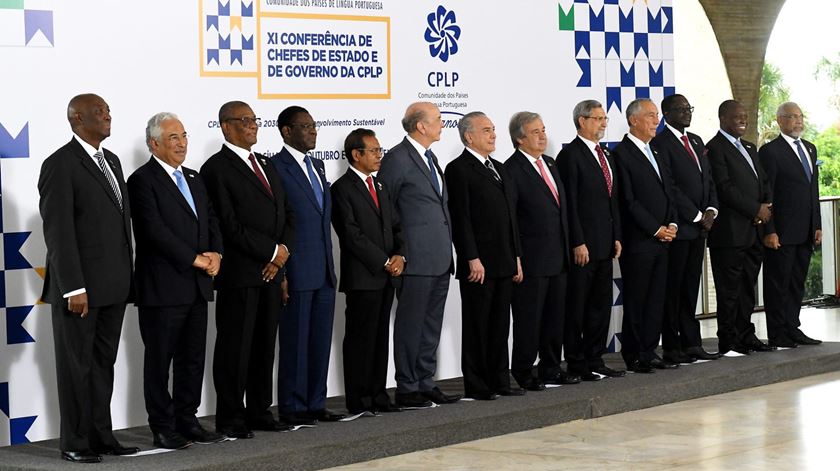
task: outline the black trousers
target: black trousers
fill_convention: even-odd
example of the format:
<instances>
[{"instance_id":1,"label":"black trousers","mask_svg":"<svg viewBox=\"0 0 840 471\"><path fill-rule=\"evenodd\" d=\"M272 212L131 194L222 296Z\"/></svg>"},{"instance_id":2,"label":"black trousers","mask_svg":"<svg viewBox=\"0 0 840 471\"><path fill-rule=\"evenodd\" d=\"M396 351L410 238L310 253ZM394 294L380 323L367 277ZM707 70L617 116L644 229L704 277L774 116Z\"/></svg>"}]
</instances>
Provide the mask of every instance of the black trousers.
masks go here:
<instances>
[{"instance_id":1,"label":"black trousers","mask_svg":"<svg viewBox=\"0 0 840 471\"><path fill-rule=\"evenodd\" d=\"M268 284L260 287L222 289L218 291L216 309L217 338L215 346L213 368L214 384L217 395L216 426L220 427L244 425L251 421L258 422L274 418L268 409L272 403L274 358L278 319L282 308L280 284ZM247 409L243 400L247 393Z\"/></svg>"},{"instance_id":2,"label":"black trousers","mask_svg":"<svg viewBox=\"0 0 840 471\"><path fill-rule=\"evenodd\" d=\"M191 304L175 306L139 306L139 322L141 335L145 346L144 359L144 395L149 424L153 433L188 429L197 424L196 414L201 400L205 361L207 321L207 302L202 299ZM171 364L173 372L171 397L169 391L169 374Z\"/></svg>"},{"instance_id":3,"label":"black trousers","mask_svg":"<svg viewBox=\"0 0 840 471\"><path fill-rule=\"evenodd\" d=\"M756 303L756 284L763 257L761 244L756 240L754 244L743 247L720 247L710 248L711 261L717 299L717 315L719 347L720 351L730 350L732 346L747 343L755 337L755 327L750 320Z\"/></svg>"},{"instance_id":4,"label":"black trousers","mask_svg":"<svg viewBox=\"0 0 840 471\"><path fill-rule=\"evenodd\" d=\"M701 347L700 325L695 316L696 307L702 274L705 245L705 238L698 237L692 240L677 240L672 242L669 249L666 299L662 330L662 343L664 351L680 352L692 347Z\"/></svg>"},{"instance_id":5,"label":"black trousers","mask_svg":"<svg viewBox=\"0 0 840 471\"><path fill-rule=\"evenodd\" d=\"M532 373L534 363L539 354L538 375L542 378L549 378L561 370L562 346L564 335L566 289L567 285L567 273L562 273L557 275L545 277L533 277L525 276L523 282L515 285L512 300L513 324L513 347L511 365L511 373L520 384L528 380Z\"/></svg>"},{"instance_id":6,"label":"black trousers","mask_svg":"<svg viewBox=\"0 0 840 471\"><path fill-rule=\"evenodd\" d=\"M607 350L607 338L609 330L613 300L613 259L593 260L583 266L573 265L570 270L568 280L568 292L564 340L565 356L570 373L579 374L587 373L604 365L602 356Z\"/></svg>"},{"instance_id":7,"label":"black trousers","mask_svg":"<svg viewBox=\"0 0 840 471\"><path fill-rule=\"evenodd\" d=\"M627 363L636 360L648 362L656 357L655 350L659 343L664 309L668 258L668 248L663 246L652 251L639 253L621 253L620 262L623 284L623 296L624 306L621 337L622 349L622 356Z\"/></svg>"},{"instance_id":8,"label":"black trousers","mask_svg":"<svg viewBox=\"0 0 840 471\"><path fill-rule=\"evenodd\" d=\"M511 277L502 278L485 278L483 284L470 282L466 280L459 280L462 310L462 350L461 363L464 381L465 396L469 396L493 393L510 388L510 378L508 356L508 341L510 325L510 309L513 285Z\"/></svg>"},{"instance_id":9,"label":"black trousers","mask_svg":"<svg viewBox=\"0 0 840 471\"><path fill-rule=\"evenodd\" d=\"M68 310L66 302L51 305L60 417L60 447L62 451L81 451L100 446L115 446L117 442L113 435L110 408L113 389L114 369L125 310L125 303L92 308L84 319Z\"/></svg>"},{"instance_id":10,"label":"black trousers","mask_svg":"<svg viewBox=\"0 0 840 471\"><path fill-rule=\"evenodd\" d=\"M389 329L390 313L394 297L394 288L389 283L381 290L351 290L346 292L345 329L343 344L343 357L346 404L348 411L355 413L388 406L390 402L386 389L389 354Z\"/></svg>"},{"instance_id":11,"label":"black trousers","mask_svg":"<svg viewBox=\"0 0 840 471\"><path fill-rule=\"evenodd\" d=\"M764 267L763 278L765 290L764 300L769 342L788 341L798 334L800 325L799 316L805 289L805 282L814 245L809 240L807 243L794 245L783 245L778 250L764 249Z\"/></svg>"}]
</instances>

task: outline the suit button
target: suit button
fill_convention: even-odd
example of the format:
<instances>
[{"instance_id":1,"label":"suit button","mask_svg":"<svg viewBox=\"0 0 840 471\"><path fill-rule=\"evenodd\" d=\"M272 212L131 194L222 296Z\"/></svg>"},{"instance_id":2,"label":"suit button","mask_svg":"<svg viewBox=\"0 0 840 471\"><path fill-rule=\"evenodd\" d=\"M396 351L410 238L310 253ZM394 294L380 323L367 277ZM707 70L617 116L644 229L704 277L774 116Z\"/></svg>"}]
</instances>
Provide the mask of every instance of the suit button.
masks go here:
<instances>
[{"instance_id":1,"label":"suit button","mask_svg":"<svg viewBox=\"0 0 840 471\"><path fill-rule=\"evenodd\" d=\"M444 221L443 224L448 226L448 222L446 221Z\"/></svg>"}]
</instances>

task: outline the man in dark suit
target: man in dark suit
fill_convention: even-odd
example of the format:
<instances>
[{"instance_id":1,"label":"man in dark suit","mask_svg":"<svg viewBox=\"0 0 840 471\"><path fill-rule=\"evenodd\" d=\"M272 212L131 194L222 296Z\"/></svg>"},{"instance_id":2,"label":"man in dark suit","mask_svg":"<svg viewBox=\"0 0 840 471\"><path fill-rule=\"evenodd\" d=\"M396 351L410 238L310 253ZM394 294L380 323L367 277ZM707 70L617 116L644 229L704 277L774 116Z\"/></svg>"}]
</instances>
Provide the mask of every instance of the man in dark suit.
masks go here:
<instances>
[{"instance_id":1,"label":"man in dark suit","mask_svg":"<svg viewBox=\"0 0 840 471\"><path fill-rule=\"evenodd\" d=\"M360 128L351 132L345 140L344 147L350 166L345 174L332 185L330 190L334 206L332 214L333 225L338 236L341 249L340 278L339 290L346 294L345 331L343 344L345 392L347 409L352 414L364 412L391 412L400 410L391 402L386 390L389 349L389 324L395 284L404 268L400 223L387 188L371 174L380 169L382 150L373 130Z\"/></svg>"},{"instance_id":2,"label":"man in dark suit","mask_svg":"<svg viewBox=\"0 0 840 471\"><path fill-rule=\"evenodd\" d=\"M195 418L200 403L205 359L208 302L213 300L212 277L219 273L222 248L221 233L202 179L196 171L182 166L187 152L187 134L176 115L169 113L158 113L149 120L146 130L147 145L152 154L151 159L128 178L128 186L132 207L136 245L136 283L140 330L145 347L144 360L144 395L154 446L171 449L186 448L191 442L212 443L224 440L224 436L204 429ZM173 397L169 393L169 370L173 360Z\"/></svg>"},{"instance_id":3,"label":"man in dark suit","mask_svg":"<svg viewBox=\"0 0 840 471\"><path fill-rule=\"evenodd\" d=\"M572 116L578 136L560 151L557 158L558 168L564 185L568 212L570 245L572 249L573 262L570 267L564 342L565 356L570 372L590 381L600 379L600 375L611 377L622 377L626 372L607 367L602 358L607 349L613 297L613 259L619 258L622 251L616 167L610 152L598 143L605 135L608 119L600 102L586 99L575 106Z\"/></svg>"},{"instance_id":4,"label":"man in dark suit","mask_svg":"<svg viewBox=\"0 0 840 471\"><path fill-rule=\"evenodd\" d=\"M809 264L815 245L820 245L822 237L819 198L819 168L817 164L817 149L812 143L800 138L804 127L804 117L797 103L787 102L779 106L776 115L781 133L777 138L763 145L759 151L760 164L765 171L772 193L770 198L773 202L773 217L767 224L763 241L766 248L763 277L765 290L765 308L769 342L772 346L793 348L800 344L813 346L822 342L805 335L800 329L799 316Z\"/></svg>"},{"instance_id":5,"label":"man in dark suit","mask_svg":"<svg viewBox=\"0 0 840 471\"><path fill-rule=\"evenodd\" d=\"M515 285L512 297L513 331L513 347L510 372L522 388L533 391L544 390L545 383L560 384L573 384L581 382L579 377L565 372L561 369L567 275L569 262L568 229L565 193L554 159L543 154L547 146L547 138L543 121L537 113L524 111L513 114L509 126L511 140L516 150L505 163L505 168L510 176L510 190L517 220L521 249L522 282ZM533 366L539 353L539 362L535 376Z\"/></svg>"},{"instance_id":6,"label":"man in dark suit","mask_svg":"<svg viewBox=\"0 0 840 471\"><path fill-rule=\"evenodd\" d=\"M290 252L294 250L294 216L287 200L283 184L270 162L263 156L252 152L260 122L245 102L233 101L224 104L219 110L219 121L225 140L221 149L204 163L201 170L213 207L218 217L225 248L224 262L214 283L218 293L216 308L217 336L214 355L213 373L217 396L216 423L218 433L237 438L253 438L253 430L283 431L290 428L277 422L269 409L272 403L272 375L278 317L282 307L280 280ZM242 400L247 393L247 407Z\"/></svg>"},{"instance_id":7,"label":"man in dark suit","mask_svg":"<svg viewBox=\"0 0 840 471\"><path fill-rule=\"evenodd\" d=\"M462 350L461 363L466 397L482 400L493 400L499 395L523 395L525 390L510 387L508 340L510 324L510 307L513 283L522 281L519 240L513 205L508 188L510 178L502 164L489 156L495 149L496 132L492 122L483 112L470 112L460 119L458 129L465 150L446 167L445 178L450 194L448 205L452 219L453 242L457 253L456 277L460 285L462 320Z\"/></svg>"},{"instance_id":8,"label":"man in dark suit","mask_svg":"<svg viewBox=\"0 0 840 471\"><path fill-rule=\"evenodd\" d=\"M639 373L653 373L653 368L662 369L675 368L679 365L662 360L655 351L659 343L664 308L668 258L668 245L677 235L676 215L667 165L662 156L649 142L656 134L659 117L657 107L650 99L642 98L630 103L625 110L630 131L613 150L620 177L621 187L619 200L622 213L623 252L620 261L623 284L624 307L621 337L622 355L629 370Z\"/></svg>"},{"instance_id":9,"label":"man in dark suit","mask_svg":"<svg viewBox=\"0 0 840 471\"><path fill-rule=\"evenodd\" d=\"M750 319L756 302L755 288L762 259L761 237L759 229L771 219L771 194L765 172L759 164L755 145L741 139L747 127L747 114L744 106L734 100L725 100L718 109L721 130L708 142L706 147L719 202L719 212L708 239L717 300L718 348L721 355L731 350L747 355L752 351L769 351L774 348L762 342L755 335L755 328Z\"/></svg>"},{"instance_id":10,"label":"man in dark suit","mask_svg":"<svg viewBox=\"0 0 840 471\"><path fill-rule=\"evenodd\" d=\"M113 386L113 366L116 359L125 306L132 294L132 253L129 202L119 159L111 152L101 148L101 142L111 134L110 108L101 97L91 94L75 96L68 105L67 115L73 134L72 139L44 161L39 178L40 207L47 250L45 279L41 299L51 305L61 426L60 445L62 458L74 462L101 462L101 454L133 454L140 450L134 447L122 447L113 436L110 409Z\"/></svg>"},{"instance_id":11,"label":"man in dark suit","mask_svg":"<svg viewBox=\"0 0 840 471\"><path fill-rule=\"evenodd\" d=\"M290 106L278 115L277 125L284 142L283 149L271 159L284 184L290 204L296 215L295 237L297 241L297 251L290 257L286 272L288 291L288 304L280 319L280 347L278 377L278 408L284 420L292 425L305 424L314 425L315 421L337 421L345 416L325 408L327 377L331 345L335 302L336 279L332 254L330 223L332 205L323 162L306 154L315 148L318 126L308 111L298 106Z\"/></svg>"},{"instance_id":12,"label":"man in dark suit","mask_svg":"<svg viewBox=\"0 0 840 471\"><path fill-rule=\"evenodd\" d=\"M429 407L431 403L444 404L458 401L461 396L443 393L434 381L437 363L436 359L450 277L453 266L449 210L447 206L448 194L442 171L430 146L439 139L443 125L439 109L433 103L419 102L409 106L401 123L408 135L390 150L383 159L378 176L391 193L402 227L406 267L397 294L399 301L394 324L394 351L397 385L396 404L403 407Z\"/></svg>"},{"instance_id":13,"label":"man in dark suit","mask_svg":"<svg viewBox=\"0 0 840 471\"><path fill-rule=\"evenodd\" d=\"M671 95L663 99L661 106L665 121L663 129L651 142L669 168L672 179L672 190L680 229L676 238L670 245L668 259L668 269L665 310L662 329L663 358L671 363L689 363L699 360L715 360L721 356L716 353L708 353L702 347L699 322L695 316L705 251L705 240L717 214L718 203L709 161L704 151L704 144L698 135L684 131L691 123L693 108L683 95Z\"/></svg>"}]
</instances>

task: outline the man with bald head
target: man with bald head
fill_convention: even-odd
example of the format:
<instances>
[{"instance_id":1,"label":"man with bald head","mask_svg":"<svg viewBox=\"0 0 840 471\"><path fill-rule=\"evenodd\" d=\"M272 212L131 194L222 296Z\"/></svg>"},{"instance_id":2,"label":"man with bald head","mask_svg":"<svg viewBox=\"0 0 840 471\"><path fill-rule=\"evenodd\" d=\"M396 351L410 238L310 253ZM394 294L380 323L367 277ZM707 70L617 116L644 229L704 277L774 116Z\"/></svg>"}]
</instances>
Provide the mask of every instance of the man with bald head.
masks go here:
<instances>
[{"instance_id":1,"label":"man with bald head","mask_svg":"<svg viewBox=\"0 0 840 471\"><path fill-rule=\"evenodd\" d=\"M38 186L47 254L45 278L41 300L51 304L61 425L60 444L62 458L69 461L89 463L100 462L102 454L124 455L138 453L138 448L121 446L113 435L110 408L115 363L126 303L132 298L132 256L130 214L127 191L119 158L100 145L111 133L110 109L102 98L93 94L75 96L68 105L67 115L73 134L71 140L46 159L42 165Z\"/></svg>"},{"instance_id":2,"label":"man with bald head","mask_svg":"<svg viewBox=\"0 0 840 471\"><path fill-rule=\"evenodd\" d=\"M809 264L815 246L820 245L822 238L819 199L819 168L817 164L817 149L812 143L801 138L804 127L804 116L797 103L787 102L779 106L776 113L780 134L777 138L763 145L759 151L759 160L767 175L772 194L774 217L767 223L763 242L766 249L763 276L765 291L765 311L767 319L768 339L771 346L792 348L798 345L815 345L822 342L805 335L800 329L799 316Z\"/></svg>"},{"instance_id":3,"label":"man with bald head","mask_svg":"<svg viewBox=\"0 0 840 471\"><path fill-rule=\"evenodd\" d=\"M430 146L440 139L443 124L439 109L433 103L419 102L409 106L401 123L408 136L390 150L382 160L378 178L390 189L403 230L405 266L401 284L397 292L399 302L396 313L394 331L394 351L397 387L395 402L400 407L428 407L433 402L440 404L456 402L462 396L443 393L435 383L436 359L450 277L453 272L452 241L447 188L437 159Z\"/></svg>"}]
</instances>

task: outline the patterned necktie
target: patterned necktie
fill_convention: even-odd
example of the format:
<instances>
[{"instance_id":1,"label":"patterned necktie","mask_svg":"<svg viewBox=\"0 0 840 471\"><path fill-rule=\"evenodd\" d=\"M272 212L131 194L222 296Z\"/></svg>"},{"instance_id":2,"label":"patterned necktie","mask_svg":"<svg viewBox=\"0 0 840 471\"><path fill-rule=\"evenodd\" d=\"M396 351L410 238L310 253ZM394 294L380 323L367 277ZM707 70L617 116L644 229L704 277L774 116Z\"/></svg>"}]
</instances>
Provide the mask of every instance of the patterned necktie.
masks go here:
<instances>
[{"instance_id":1,"label":"patterned necktie","mask_svg":"<svg viewBox=\"0 0 840 471\"><path fill-rule=\"evenodd\" d=\"M757 173L754 164L748 153L741 143L739 138L735 140L735 145L750 167L757 178Z\"/></svg>"},{"instance_id":2,"label":"patterned necktie","mask_svg":"<svg viewBox=\"0 0 840 471\"><path fill-rule=\"evenodd\" d=\"M612 196L612 190L613 184L612 179L609 168L607 164L606 159L601 146L596 144L595 148L598 158L599 162L606 184L609 196Z\"/></svg>"},{"instance_id":3,"label":"patterned necktie","mask_svg":"<svg viewBox=\"0 0 840 471\"><path fill-rule=\"evenodd\" d=\"M177 170L172 173L176 179L176 184L181 193L184 197L195 215L197 216L197 212L194 201L190 190L181 170Z\"/></svg>"},{"instance_id":4,"label":"patterned necktie","mask_svg":"<svg viewBox=\"0 0 840 471\"><path fill-rule=\"evenodd\" d=\"M256 175L259 180L271 196L273 193L270 186L262 172L257 165L256 160L254 154L250 154L248 158L251 164L252 168Z\"/></svg>"},{"instance_id":5,"label":"patterned necktie","mask_svg":"<svg viewBox=\"0 0 840 471\"><path fill-rule=\"evenodd\" d=\"M660 180L661 182L661 176L659 167L654 157L651 149L649 145L646 144L644 149L647 155L649 161L653 167L656 173Z\"/></svg>"},{"instance_id":6,"label":"patterned necktie","mask_svg":"<svg viewBox=\"0 0 840 471\"><path fill-rule=\"evenodd\" d=\"M497 182L501 182L501 179L492 162L489 158L485 160L485 165L491 172L494 178Z\"/></svg>"},{"instance_id":7,"label":"patterned necktie","mask_svg":"<svg viewBox=\"0 0 840 471\"><path fill-rule=\"evenodd\" d=\"M433 159L433 155L430 149L427 149L424 154L427 160L430 169L432 184L438 195L442 194L441 193L441 189Z\"/></svg>"},{"instance_id":8,"label":"patterned necktie","mask_svg":"<svg viewBox=\"0 0 840 471\"><path fill-rule=\"evenodd\" d=\"M695 163L698 167L699 168L701 168L698 160L692 148L689 143L688 137L686 135L682 135L680 139L681 139L686 150L690 156L694 159Z\"/></svg>"},{"instance_id":9,"label":"patterned necktie","mask_svg":"<svg viewBox=\"0 0 840 471\"><path fill-rule=\"evenodd\" d=\"M307 154L304 159L307 169L308 176L314 192L317 203L318 203L319 209L323 210L324 199L323 190L317 176L315 173L311 159Z\"/></svg>"},{"instance_id":10,"label":"patterned necktie","mask_svg":"<svg viewBox=\"0 0 840 471\"><path fill-rule=\"evenodd\" d=\"M372 178L369 174L366 180L369 192L374 203L378 210L380 207L378 197L373 185L373 180Z\"/></svg>"},{"instance_id":11,"label":"patterned necktie","mask_svg":"<svg viewBox=\"0 0 840 471\"><path fill-rule=\"evenodd\" d=\"M545 183L549 188L556 202L559 206L560 203L558 193L553 183L549 177L542 162L541 157L535 161L538 167L541 175Z\"/></svg>"},{"instance_id":12,"label":"patterned necktie","mask_svg":"<svg viewBox=\"0 0 840 471\"><path fill-rule=\"evenodd\" d=\"M796 138L795 142L797 149L798 154L806 176L809 182L812 180L812 173L808 159L805 153L802 145L800 140Z\"/></svg>"},{"instance_id":13,"label":"patterned necktie","mask_svg":"<svg viewBox=\"0 0 840 471\"><path fill-rule=\"evenodd\" d=\"M103 173L111 188L113 193L118 201L118 204L121 210L123 209L123 202L121 194L117 185L113 177L106 167L106 162L102 151L97 151L94 155L94 157L97 161L100 169Z\"/></svg>"}]
</instances>

